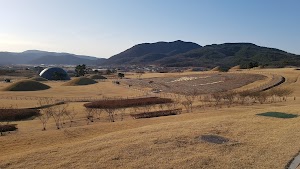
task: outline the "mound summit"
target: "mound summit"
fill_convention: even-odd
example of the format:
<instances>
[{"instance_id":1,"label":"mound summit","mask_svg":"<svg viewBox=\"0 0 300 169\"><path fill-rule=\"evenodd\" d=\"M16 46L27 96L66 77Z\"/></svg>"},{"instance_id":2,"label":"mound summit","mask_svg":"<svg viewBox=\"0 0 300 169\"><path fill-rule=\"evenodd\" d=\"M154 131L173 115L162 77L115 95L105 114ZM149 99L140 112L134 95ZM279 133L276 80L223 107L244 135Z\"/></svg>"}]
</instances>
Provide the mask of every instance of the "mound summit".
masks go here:
<instances>
[{"instance_id":1,"label":"mound summit","mask_svg":"<svg viewBox=\"0 0 300 169\"><path fill-rule=\"evenodd\" d=\"M3 91L32 91L45 90L50 88L51 87L40 82L32 80L21 80L23 81L19 81L12 84L3 89Z\"/></svg>"},{"instance_id":2,"label":"mound summit","mask_svg":"<svg viewBox=\"0 0 300 169\"><path fill-rule=\"evenodd\" d=\"M30 78L30 80L39 81L48 81L48 80L44 78L39 76L35 76L35 77Z\"/></svg>"},{"instance_id":3,"label":"mound summit","mask_svg":"<svg viewBox=\"0 0 300 169\"><path fill-rule=\"evenodd\" d=\"M78 77L80 78L71 79L73 80L69 81L68 82L63 84L63 86L73 86L88 85L98 83L98 82L92 79L85 77Z\"/></svg>"},{"instance_id":4,"label":"mound summit","mask_svg":"<svg viewBox=\"0 0 300 169\"><path fill-rule=\"evenodd\" d=\"M88 78L97 80L106 79L107 79L107 78L101 75L95 74L96 75L92 75L88 76Z\"/></svg>"}]
</instances>

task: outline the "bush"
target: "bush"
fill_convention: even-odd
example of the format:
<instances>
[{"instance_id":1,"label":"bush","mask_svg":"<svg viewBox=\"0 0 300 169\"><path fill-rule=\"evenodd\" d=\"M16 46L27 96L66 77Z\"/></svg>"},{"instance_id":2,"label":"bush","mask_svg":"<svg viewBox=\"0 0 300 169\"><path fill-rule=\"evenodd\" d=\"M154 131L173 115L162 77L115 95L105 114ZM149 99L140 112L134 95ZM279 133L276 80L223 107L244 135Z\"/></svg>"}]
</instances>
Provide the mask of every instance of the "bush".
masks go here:
<instances>
[{"instance_id":1,"label":"bush","mask_svg":"<svg viewBox=\"0 0 300 169\"><path fill-rule=\"evenodd\" d=\"M182 109L174 109L170 110L165 110L150 112L146 112L135 114L130 114L130 116L136 119L143 118L147 118L158 117L163 116L176 115L181 113L182 111Z\"/></svg>"},{"instance_id":2,"label":"bush","mask_svg":"<svg viewBox=\"0 0 300 169\"><path fill-rule=\"evenodd\" d=\"M3 132L14 131L18 129L16 126L18 125L16 124L8 124L4 125L0 125L0 134L3 135Z\"/></svg>"},{"instance_id":3,"label":"bush","mask_svg":"<svg viewBox=\"0 0 300 169\"><path fill-rule=\"evenodd\" d=\"M104 100L96 101L89 103L84 104L85 107L88 108L97 108L101 109L114 108L118 108L135 107L148 105L161 104L171 103L174 102L170 99L166 98L150 97L145 97L147 98L142 98L126 99L108 100Z\"/></svg>"},{"instance_id":4,"label":"bush","mask_svg":"<svg viewBox=\"0 0 300 169\"><path fill-rule=\"evenodd\" d=\"M2 109L4 108L0 109L0 121L15 121L27 119L35 116L39 116L40 115L40 111L39 110L29 109L14 109L8 108L10 109Z\"/></svg>"}]
</instances>

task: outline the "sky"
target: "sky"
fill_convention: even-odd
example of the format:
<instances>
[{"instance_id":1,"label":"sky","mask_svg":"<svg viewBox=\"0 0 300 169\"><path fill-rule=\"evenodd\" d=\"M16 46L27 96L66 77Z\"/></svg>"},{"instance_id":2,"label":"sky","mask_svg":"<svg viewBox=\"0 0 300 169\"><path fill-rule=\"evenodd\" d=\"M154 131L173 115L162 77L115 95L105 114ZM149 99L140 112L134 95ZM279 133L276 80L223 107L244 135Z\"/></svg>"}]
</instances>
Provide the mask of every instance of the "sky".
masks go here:
<instances>
[{"instance_id":1,"label":"sky","mask_svg":"<svg viewBox=\"0 0 300 169\"><path fill-rule=\"evenodd\" d=\"M123 51L137 44L144 43L151 43L161 41L171 41L180 40L194 42L202 45L219 44L229 42L248 42L263 46L277 48L300 55L300 0L294 0L0 0L0 51L20 52L32 49L79 54L107 58Z\"/></svg>"}]
</instances>

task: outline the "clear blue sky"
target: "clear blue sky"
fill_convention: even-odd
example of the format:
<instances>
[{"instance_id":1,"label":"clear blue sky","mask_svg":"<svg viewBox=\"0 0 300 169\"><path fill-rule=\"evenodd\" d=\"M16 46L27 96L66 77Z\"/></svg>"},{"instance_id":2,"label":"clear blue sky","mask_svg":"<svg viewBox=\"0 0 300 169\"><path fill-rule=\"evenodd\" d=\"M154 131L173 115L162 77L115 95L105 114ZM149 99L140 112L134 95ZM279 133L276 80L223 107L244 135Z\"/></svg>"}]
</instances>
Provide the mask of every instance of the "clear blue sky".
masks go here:
<instances>
[{"instance_id":1,"label":"clear blue sky","mask_svg":"<svg viewBox=\"0 0 300 169\"><path fill-rule=\"evenodd\" d=\"M34 49L90 55L101 57L109 57L137 44L146 42L169 41L182 40L195 42L201 45L230 42L251 42L263 46L278 48L293 53L300 54L300 0L0 0L0 51L13 51L18 52L30 49Z\"/></svg>"}]
</instances>

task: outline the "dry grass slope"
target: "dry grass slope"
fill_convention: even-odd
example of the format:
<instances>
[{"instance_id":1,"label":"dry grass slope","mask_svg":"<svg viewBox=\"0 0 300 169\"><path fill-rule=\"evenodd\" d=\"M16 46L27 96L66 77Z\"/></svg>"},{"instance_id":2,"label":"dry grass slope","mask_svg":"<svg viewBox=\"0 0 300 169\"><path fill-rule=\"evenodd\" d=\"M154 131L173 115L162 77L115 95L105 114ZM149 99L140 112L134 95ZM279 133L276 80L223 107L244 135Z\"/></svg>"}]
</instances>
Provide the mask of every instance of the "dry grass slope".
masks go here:
<instances>
[{"instance_id":1,"label":"dry grass slope","mask_svg":"<svg viewBox=\"0 0 300 169\"><path fill-rule=\"evenodd\" d=\"M216 168L229 169L252 168L257 169L268 168L285 168L289 161L299 154L300 147L299 143L300 135L300 117L286 119L257 116L257 114L265 112L283 112L300 116L300 90L299 71L292 69L263 69L259 70L253 69L240 72L262 74L269 78L254 82L245 87L252 89L270 82L274 74L285 77L286 81L279 86L293 89L294 93L286 101L262 104L258 103L219 108L207 107L194 107L193 113L183 113L179 115L145 119L132 119L129 115L135 109L127 109L124 121L118 120L113 123L108 122L108 118L104 115L94 123L86 125L84 103L80 102L70 103L69 108L78 112L74 126L56 130L53 118L47 125L47 131L42 131L41 124L38 118L28 121L17 121L19 131L0 137L0 168L123 168ZM69 87L61 86L62 82L50 82L46 83L53 88L45 91L35 92L6 92L0 91L0 96L10 96L2 98L0 104L18 103L22 107L32 106L34 100L10 100L10 98L28 96L35 97L44 96L57 98L64 97L99 97L100 95L114 97L141 96L141 91L119 85L114 85L109 81L88 86ZM223 144L219 144L203 141L201 136L216 136L224 138ZM160 74L148 73L141 78L152 78L156 77L167 78L178 76L177 73ZM2 89L10 84L0 83ZM191 75L190 71L181 74L185 76ZM197 73L206 76L207 72Z\"/></svg>"},{"instance_id":2,"label":"dry grass slope","mask_svg":"<svg viewBox=\"0 0 300 169\"><path fill-rule=\"evenodd\" d=\"M3 89L5 91L32 91L45 90L50 88L50 86L44 84L36 81L30 80L21 80L23 81L19 81L12 84L8 86Z\"/></svg>"},{"instance_id":3,"label":"dry grass slope","mask_svg":"<svg viewBox=\"0 0 300 169\"><path fill-rule=\"evenodd\" d=\"M65 86L75 86L84 85L88 85L97 83L98 82L94 80L89 78L84 77L80 77L78 78L72 79L72 80L63 84Z\"/></svg>"}]
</instances>

